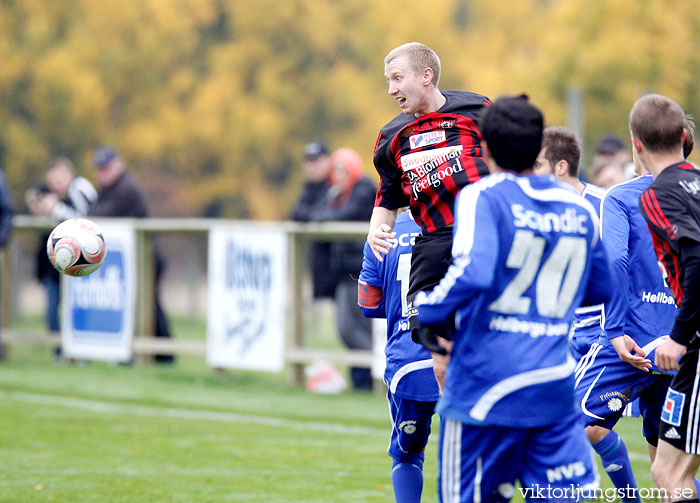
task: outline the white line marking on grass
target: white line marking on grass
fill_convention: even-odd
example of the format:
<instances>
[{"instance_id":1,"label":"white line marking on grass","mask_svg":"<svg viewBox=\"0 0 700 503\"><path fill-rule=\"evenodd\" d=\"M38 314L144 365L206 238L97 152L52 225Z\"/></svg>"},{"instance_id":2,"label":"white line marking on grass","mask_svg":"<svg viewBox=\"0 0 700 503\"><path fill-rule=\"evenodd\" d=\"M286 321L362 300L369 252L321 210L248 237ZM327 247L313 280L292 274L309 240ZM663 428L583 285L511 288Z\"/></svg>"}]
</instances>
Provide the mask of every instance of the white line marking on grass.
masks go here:
<instances>
[{"instance_id":1,"label":"white line marking on grass","mask_svg":"<svg viewBox=\"0 0 700 503\"><path fill-rule=\"evenodd\" d=\"M631 451L627 453L630 460L646 462L650 464L651 464L651 462L648 454L643 454Z\"/></svg>"},{"instance_id":2,"label":"white line marking on grass","mask_svg":"<svg viewBox=\"0 0 700 503\"><path fill-rule=\"evenodd\" d=\"M311 430L330 433L338 433L358 435L377 435L386 436L388 430L366 427L314 422L234 413L178 408L134 405L75 398L17 391L4 391L3 397L29 403L54 405L106 413L123 413L144 416L171 417L171 418L205 420L233 423L243 423L264 426L290 428L301 430ZM631 451L627 454L631 460L650 463L648 455Z\"/></svg>"},{"instance_id":3,"label":"white line marking on grass","mask_svg":"<svg viewBox=\"0 0 700 503\"><path fill-rule=\"evenodd\" d=\"M185 419L207 420L232 423L243 423L264 426L302 430L311 430L330 433L336 433L358 435L377 435L386 436L388 430L376 428L325 423L233 413L165 407L131 405L93 400L15 391L7 391L2 394L7 398L29 403L52 405L108 413L123 413L144 416L152 416Z\"/></svg>"}]
</instances>

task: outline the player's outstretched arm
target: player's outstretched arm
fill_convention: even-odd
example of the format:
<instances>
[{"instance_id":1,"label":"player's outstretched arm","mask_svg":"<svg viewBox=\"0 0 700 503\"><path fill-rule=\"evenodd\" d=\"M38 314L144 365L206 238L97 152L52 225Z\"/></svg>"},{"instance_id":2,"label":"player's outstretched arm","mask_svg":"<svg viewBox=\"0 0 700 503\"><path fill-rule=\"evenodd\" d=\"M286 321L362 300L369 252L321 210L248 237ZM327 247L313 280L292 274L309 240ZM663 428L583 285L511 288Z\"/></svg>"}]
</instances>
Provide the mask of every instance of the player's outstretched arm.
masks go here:
<instances>
[{"instance_id":1,"label":"player's outstretched arm","mask_svg":"<svg viewBox=\"0 0 700 503\"><path fill-rule=\"evenodd\" d=\"M630 223L628 210L623 203L617 196L618 189L614 188L606 194L601 205L600 234L609 262L611 276L599 276L592 274L589 281L601 283L618 292L622 292L622 295L612 295L609 301L604 304L605 314L602 321L602 326L608 339L620 338L624 337L624 323L630 309L630 303L628 295L630 278L629 249Z\"/></svg>"},{"instance_id":2,"label":"player's outstretched arm","mask_svg":"<svg viewBox=\"0 0 700 503\"><path fill-rule=\"evenodd\" d=\"M611 277L610 267L607 254L600 239L594 246L592 252L591 270L589 275L585 293L581 305L589 305L606 304L610 302L613 296L624 294L616 289L611 289L606 279Z\"/></svg>"},{"instance_id":3,"label":"player's outstretched arm","mask_svg":"<svg viewBox=\"0 0 700 503\"><path fill-rule=\"evenodd\" d=\"M394 239L395 235L392 231L395 224L397 214L397 210L391 210L378 206L374 208L370 223L370 227L367 240L375 257L381 262L384 255L388 254L390 249L394 246L390 239Z\"/></svg>"},{"instance_id":4,"label":"player's outstretched arm","mask_svg":"<svg viewBox=\"0 0 700 503\"><path fill-rule=\"evenodd\" d=\"M690 238L680 238L679 243L680 259L682 266L683 274L682 285L683 299L678 312L675 323L669 338L657 348L655 356L655 363L661 370L679 370L678 360L684 355L690 342L696 335L700 320L700 243Z\"/></svg>"}]
</instances>

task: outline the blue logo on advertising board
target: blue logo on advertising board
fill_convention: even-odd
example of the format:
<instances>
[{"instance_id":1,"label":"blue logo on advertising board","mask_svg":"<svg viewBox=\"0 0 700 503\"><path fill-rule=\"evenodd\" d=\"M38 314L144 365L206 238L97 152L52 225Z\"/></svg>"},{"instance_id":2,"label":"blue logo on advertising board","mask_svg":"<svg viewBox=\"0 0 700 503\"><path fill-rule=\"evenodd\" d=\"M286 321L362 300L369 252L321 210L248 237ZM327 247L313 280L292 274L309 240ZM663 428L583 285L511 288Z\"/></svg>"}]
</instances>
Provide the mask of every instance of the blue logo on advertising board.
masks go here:
<instances>
[{"instance_id":1,"label":"blue logo on advertising board","mask_svg":"<svg viewBox=\"0 0 700 503\"><path fill-rule=\"evenodd\" d=\"M256 252L244 246L238 246L232 241L228 241L226 249L226 268L225 272L226 286L232 297L232 302L236 303L240 317L235 323L226 328L226 340L230 342L236 339L240 340L242 355L250 350L260 336L266 332L266 326L268 322L273 272L273 260L268 252Z\"/></svg>"},{"instance_id":2,"label":"blue logo on advertising board","mask_svg":"<svg viewBox=\"0 0 700 503\"><path fill-rule=\"evenodd\" d=\"M71 278L70 292L72 303L72 328L76 337L85 336L93 337L97 334L102 334L110 339L119 337L124 321L126 301L126 295L123 254L121 250L110 249L102 266L90 276L79 278Z\"/></svg>"}]
</instances>

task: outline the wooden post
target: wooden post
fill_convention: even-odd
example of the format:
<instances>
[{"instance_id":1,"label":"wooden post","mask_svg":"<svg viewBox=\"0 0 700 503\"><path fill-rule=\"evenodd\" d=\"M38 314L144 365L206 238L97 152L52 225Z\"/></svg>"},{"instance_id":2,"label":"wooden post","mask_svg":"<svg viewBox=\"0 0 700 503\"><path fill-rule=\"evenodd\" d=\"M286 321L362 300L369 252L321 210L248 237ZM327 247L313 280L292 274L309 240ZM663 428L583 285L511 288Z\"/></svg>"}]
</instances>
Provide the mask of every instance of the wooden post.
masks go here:
<instances>
[{"instance_id":1,"label":"wooden post","mask_svg":"<svg viewBox=\"0 0 700 503\"><path fill-rule=\"evenodd\" d=\"M153 242L152 237L149 232L137 228L135 238L135 253L136 275L137 289L136 287L135 336L154 336L155 332L154 315L154 270ZM149 360L153 358L148 356Z\"/></svg>"},{"instance_id":2,"label":"wooden post","mask_svg":"<svg viewBox=\"0 0 700 503\"><path fill-rule=\"evenodd\" d=\"M11 315L11 301L12 297L10 294L11 290L12 278L11 279L12 269L11 251L12 239L7 244L7 249L0 249L0 293L2 300L2 304L0 310L0 325L3 329L9 327Z\"/></svg>"},{"instance_id":3,"label":"wooden post","mask_svg":"<svg viewBox=\"0 0 700 503\"><path fill-rule=\"evenodd\" d=\"M293 231L288 233L289 271L288 276L290 283L289 289L290 295L290 311L291 345L289 349L292 353L304 347L304 322L303 282L306 265L306 252L307 240L298 232ZM304 378L304 364L299 362L290 362L290 383L295 386L303 386Z\"/></svg>"}]
</instances>

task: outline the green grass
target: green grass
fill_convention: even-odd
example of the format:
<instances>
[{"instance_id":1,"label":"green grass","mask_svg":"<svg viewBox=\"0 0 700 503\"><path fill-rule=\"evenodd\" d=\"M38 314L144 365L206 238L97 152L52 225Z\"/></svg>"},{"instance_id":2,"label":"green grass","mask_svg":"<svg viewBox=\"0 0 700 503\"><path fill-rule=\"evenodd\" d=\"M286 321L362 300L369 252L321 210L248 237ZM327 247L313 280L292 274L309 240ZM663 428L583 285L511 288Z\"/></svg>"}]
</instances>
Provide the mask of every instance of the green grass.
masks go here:
<instances>
[{"instance_id":1,"label":"green grass","mask_svg":"<svg viewBox=\"0 0 700 503\"><path fill-rule=\"evenodd\" d=\"M346 393L338 396L316 396L288 385L285 375L234 371L212 372L200 357L179 358L173 367L138 363L131 366L94 363L79 365L54 364L50 348L12 345L9 360L0 365L0 502L19 502L382 502L393 501L390 473L390 459L386 454L390 424L383 394ZM653 488L639 419L624 419L617 429L628 444L639 486ZM424 501L436 501L436 441L432 440L426 454ZM202 329L201 322L175 322L176 337L198 337ZM602 472L603 486L611 486ZM18 321L31 325L35 320ZM433 431L440 430L436 419Z\"/></svg>"}]
</instances>

